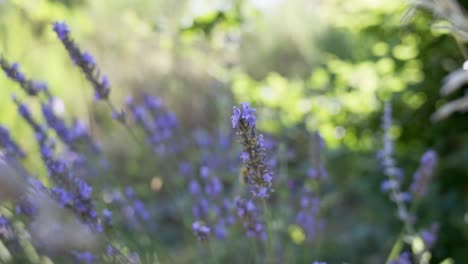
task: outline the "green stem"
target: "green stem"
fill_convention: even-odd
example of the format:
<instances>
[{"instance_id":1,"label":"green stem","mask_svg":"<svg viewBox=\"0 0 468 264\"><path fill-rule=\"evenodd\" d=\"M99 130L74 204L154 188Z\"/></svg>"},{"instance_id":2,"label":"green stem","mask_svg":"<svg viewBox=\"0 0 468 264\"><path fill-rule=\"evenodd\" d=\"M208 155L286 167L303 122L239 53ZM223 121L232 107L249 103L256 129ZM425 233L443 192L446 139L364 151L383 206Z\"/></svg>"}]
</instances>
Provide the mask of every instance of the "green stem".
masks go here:
<instances>
[{"instance_id":1,"label":"green stem","mask_svg":"<svg viewBox=\"0 0 468 264\"><path fill-rule=\"evenodd\" d=\"M264 198L262 201L263 203L264 215L265 225L266 223L267 235L266 254L266 263L272 263L273 258L272 245L272 235L271 228L270 224L271 216L269 213L266 201Z\"/></svg>"},{"instance_id":2,"label":"green stem","mask_svg":"<svg viewBox=\"0 0 468 264\"><path fill-rule=\"evenodd\" d=\"M385 262L386 263L388 264L391 260L393 260L397 258L403 246L403 233L404 235L403 229L398 236L394 244L393 245L391 250Z\"/></svg>"},{"instance_id":3,"label":"green stem","mask_svg":"<svg viewBox=\"0 0 468 264\"><path fill-rule=\"evenodd\" d=\"M410 234L414 234L414 229L413 225L409 226L408 222L404 222L404 226L403 226L401 231L392 247L392 249L389 254L385 262L385 263L389 263L392 260L396 259L400 253L402 248L403 248L403 239L406 231ZM410 215L414 215L414 213L416 210L419 204L420 199L415 199L411 205L409 212Z\"/></svg>"}]
</instances>

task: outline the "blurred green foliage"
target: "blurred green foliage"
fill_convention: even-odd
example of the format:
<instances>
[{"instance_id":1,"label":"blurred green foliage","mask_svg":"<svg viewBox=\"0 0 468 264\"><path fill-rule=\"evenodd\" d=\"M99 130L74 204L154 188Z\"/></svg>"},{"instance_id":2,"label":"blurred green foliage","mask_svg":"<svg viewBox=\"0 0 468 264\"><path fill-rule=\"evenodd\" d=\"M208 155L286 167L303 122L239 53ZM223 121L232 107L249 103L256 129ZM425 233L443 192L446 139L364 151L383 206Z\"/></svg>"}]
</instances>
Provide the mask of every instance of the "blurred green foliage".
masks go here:
<instances>
[{"instance_id":1,"label":"blurred green foliage","mask_svg":"<svg viewBox=\"0 0 468 264\"><path fill-rule=\"evenodd\" d=\"M437 35L429 29L432 19L429 14L419 13L407 25L401 22L407 5L402 1L387 0L319 1L272 1L265 5L263 1L155 1L13 0L0 2L0 52L9 59L19 61L23 70L32 78L47 80L53 92L63 98L66 118L71 113L86 119L110 156L119 166L113 170L122 185L131 184L149 200L155 197L148 186L153 177L173 172L163 163L142 169L141 163L150 153L120 139L126 132L116 125L102 122L103 108L90 102L92 90L72 64L50 29L52 21L65 19L71 27L75 38L94 55L101 68L109 75L112 82L112 98L121 103L125 96L144 89L161 96L180 117L188 132L199 125L208 129L227 129L232 101L250 101L259 111L260 130L283 137L300 153L306 147L301 138L316 129L320 131L331 149L328 156L331 179L326 188L330 190L327 217L329 223L322 243L315 253L332 263L346 261L353 263L380 263L389 251L400 227L396 217L391 218L395 209L380 190L380 183L383 177L375 157L376 150L380 148L380 119L383 100L391 99L394 105L396 122L392 131L397 138L398 159L409 180L424 149L433 148L441 155L438 172L429 198L421 207L422 222L440 221L442 230L433 258L435 264L450 256L459 264L468 258L468 235L467 209L468 195L468 127L465 114L458 114L438 124L430 123L429 116L445 101L437 94L441 81L448 72L460 66L463 61L454 41L448 35ZM0 122L9 126L26 149L37 149L32 134L15 113L16 109L10 98L11 92L23 96L7 78L0 78ZM40 174L45 170L33 156L27 164ZM129 232L128 241L141 240L143 244L153 246L151 237L133 237ZM291 225L292 239L301 245L301 233ZM292 159L285 159L290 173L301 166ZM184 262L184 253L178 261Z\"/></svg>"}]
</instances>

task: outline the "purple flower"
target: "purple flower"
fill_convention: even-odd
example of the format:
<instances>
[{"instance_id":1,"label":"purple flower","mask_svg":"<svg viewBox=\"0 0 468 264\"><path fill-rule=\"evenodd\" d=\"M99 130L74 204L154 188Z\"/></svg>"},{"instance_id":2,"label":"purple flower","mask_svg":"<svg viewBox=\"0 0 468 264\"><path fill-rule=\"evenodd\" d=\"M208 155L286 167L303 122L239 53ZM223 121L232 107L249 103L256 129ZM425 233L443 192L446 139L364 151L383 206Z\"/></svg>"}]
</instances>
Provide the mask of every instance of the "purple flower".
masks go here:
<instances>
[{"instance_id":1,"label":"purple flower","mask_svg":"<svg viewBox=\"0 0 468 264\"><path fill-rule=\"evenodd\" d=\"M199 221L195 221L192 225L192 229L197 238L201 241L205 241L209 239L208 238L211 232L211 229Z\"/></svg>"},{"instance_id":2,"label":"purple flower","mask_svg":"<svg viewBox=\"0 0 468 264\"><path fill-rule=\"evenodd\" d=\"M11 156L20 158L24 158L26 156L24 151L17 145L11 137L9 132L7 128L3 126L0 125L0 147L4 149L5 151L7 156Z\"/></svg>"},{"instance_id":3,"label":"purple flower","mask_svg":"<svg viewBox=\"0 0 468 264\"><path fill-rule=\"evenodd\" d=\"M102 211L102 213L104 221L105 224L110 225L112 221L112 215L113 215L111 211L106 208Z\"/></svg>"},{"instance_id":4,"label":"purple flower","mask_svg":"<svg viewBox=\"0 0 468 264\"><path fill-rule=\"evenodd\" d=\"M213 176L208 179L207 180L205 186L205 193L210 196L215 197L220 193L221 193L223 187L221 182L219 179L219 178Z\"/></svg>"},{"instance_id":5,"label":"purple flower","mask_svg":"<svg viewBox=\"0 0 468 264\"><path fill-rule=\"evenodd\" d=\"M189 191L192 193L190 194L196 195L200 193L200 187L199 183L195 180L194 179L190 181L189 186Z\"/></svg>"},{"instance_id":6,"label":"purple flower","mask_svg":"<svg viewBox=\"0 0 468 264\"><path fill-rule=\"evenodd\" d=\"M397 259L393 260L387 263L392 264L411 264L411 256L409 252L402 252Z\"/></svg>"},{"instance_id":7,"label":"purple flower","mask_svg":"<svg viewBox=\"0 0 468 264\"><path fill-rule=\"evenodd\" d=\"M422 230L420 234L425 246L426 250L430 250L433 247L437 240L437 237L439 229L439 225L436 223L433 223L429 229Z\"/></svg>"},{"instance_id":8,"label":"purple flower","mask_svg":"<svg viewBox=\"0 0 468 264\"><path fill-rule=\"evenodd\" d=\"M250 156L249 153L242 151L240 157L242 161L243 162L245 163L249 161Z\"/></svg>"},{"instance_id":9,"label":"purple flower","mask_svg":"<svg viewBox=\"0 0 468 264\"><path fill-rule=\"evenodd\" d=\"M246 180L250 190L254 197L262 199L267 199L272 191L272 175L269 170L266 158L263 135L258 133L255 128L256 119L254 114L256 109L251 108L248 103L244 103L239 107L234 106L233 111L232 120L233 126L240 138L243 149L241 154L241 158L246 168Z\"/></svg>"},{"instance_id":10,"label":"purple flower","mask_svg":"<svg viewBox=\"0 0 468 264\"><path fill-rule=\"evenodd\" d=\"M256 110L255 109L250 107L249 103L245 102L246 103L242 103L240 108L239 108L235 106L233 109L232 121L232 125L234 129L238 128L240 122L245 123L250 127L254 127L256 122L255 112Z\"/></svg>"},{"instance_id":11,"label":"purple flower","mask_svg":"<svg viewBox=\"0 0 468 264\"><path fill-rule=\"evenodd\" d=\"M79 192L80 195L82 199L90 199L91 197L92 191L92 187L87 184L87 183L80 179L76 178L75 181L76 184L78 188Z\"/></svg>"},{"instance_id":12,"label":"purple flower","mask_svg":"<svg viewBox=\"0 0 468 264\"><path fill-rule=\"evenodd\" d=\"M202 198L197 201L197 203L193 206L192 211L192 213L195 218L200 219L205 218L208 213L209 209L209 204L207 200L203 198Z\"/></svg>"},{"instance_id":13,"label":"purple flower","mask_svg":"<svg viewBox=\"0 0 468 264\"><path fill-rule=\"evenodd\" d=\"M74 198L72 194L63 189L59 187L54 187L52 190L53 194L57 197L58 202L63 206L67 206L72 204Z\"/></svg>"},{"instance_id":14,"label":"purple flower","mask_svg":"<svg viewBox=\"0 0 468 264\"><path fill-rule=\"evenodd\" d=\"M416 196L419 197L426 195L429 184L432 178L433 174L437 161L437 156L436 152L432 150L427 150L423 155L420 162L420 166L413 176L413 181L410 187L411 192Z\"/></svg>"},{"instance_id":15,"label":"purple flower","mask_svg":"<svg viewBox=\"0 0 468 264\"><path fill-rule=\"evenodd\" d=\"M24 74L20 71L18 63L14 63L10 65L4 58L0 56L0 66L5 73L7 77L16 82L20 85L27 94L33 96L37 95L40 91L44 91L48 94L47 86L44 82L35 80L27 79Z\"/></svg>"},{"instance_id":16,"label":"purple flower","mask_svg":"<svg viewBox=\"0 0 468 264\"><path fill-rule=\"evenodd\" d=\"M322 219L321 220L319 216L320 206L320 200L316 197L311 197L309 192L306 191L302 196L300 200L300 208L296 216L296 222L304 231L306 235L306 239L311 242L323 228L324 223Z\"/></svg>"},{"instance_id":17,"label":"purple flower","mask_svg":"<svg viewBox=\"0 0 468 264\"><path fill-rule=\"evenodd\" d=\"M86 51L86 52L83 53L82 58L83 62L87 64L87 65L94 66L95 64L94 58L93 57L90 53Z\"/></svg>"},{"instance_id":18,"label":"purple flower","mask_svg":"<svg viewBox=\"0 0 468 264\"><path fill-rule=\"evenodd\" d=\"M224 223L220 222L215 227L214 233L218 239L225 239L227 236L227 231L226 227Z\"/></svg>"},{"instance_id":19,"label":"purple flower","mask_svg":"<svg viewBox=\"0 0 468 264\"><path fill-rule=\"evenodd\" d=\"M81 69L87 79L93 87L95 92L95 98L98 100L107 100L110 92L109 82L106 76L101 77L101 73L96 64L92 55L87 52L83 52L79 47L70 37L70 30L65 22L56 22L52 25L54 30L64 46L73 62Z\"/></svg>"},{"instance_id":20,"label":"purple flower","mask_svg":"<svg viewBox=\"0 0 468 264\"><path fill-rule=\"evenodd\" d=\"M89 264L94 263L95 259L95 257L92 253L88 252L76 252L75 250L74 255L79 262Z\"/></svg>"},{"instance_id":21,"label":"purple flower","mask_svg":"<svg viewBox=\"0 0 468 264\"><path fill-rule=\"evenodd\" d=\"M391 103L387 101L384 106L384 113L382 118L383 138L383 149L378 154L384 173L388 178L387 180L382 183L382 190L389 193L391 200L395 202L397 206L398 215L401 220L410 226L412 217L405 203L410 200L411 196L407 193L403 192L400 187L403 176L402 170L396 167L396 163L393 157L393 139L390 133L390 129L392 125L392 108Z\"/></svg>"},{"instance_id":22,"label":"purple flower","mask_svg":"<svg viewBox=\"0 0 468 264\"><path fill-rule=\"evenodd\" d=\"M58 36L62 41L68 38L70 31L66 23L64 22L60 22L56 21L58 22L54 22L53 26L53 30L57 33Z\"/></svg>"},{"instance_id":23,"label":"purple flower","mask_svg":"<svg viewBox=\"0 0 468 264\"><path fill-rule=\"evenodd\" d=\"M9 224L9 220L1 215L0 216L0 228L4 228L8 226Z\"/></svg>"},{"instance_id":24,"label":"purple flower","mask_svg":"<svg viewBox=\"0 0 468 264\"><path fill-rule=\"evenodd\" d=\"M256 238L262 240L266 240L267 236L265 228L265 223L263 219L263 212L259 211L252 200L247 200L239 197L235 197L235 202L238 219L240 220L248 237Z\"/></svg>"},{"instance_id":25,"label":"purple flower","mask_svg":"<svg viewBox=\"0 0 468 264\"><path fill-rule=\"evenodd\" d=\"M139 104L131 97L127 98L126 104L133 118L136 122L144 131L146 135L146 138L155 153L162 154L173 153L177 151L177 146L176 142L168 142L171 138L177 125L177 119L174 114L169 112L168 110L161 107L156 107L151 103L147 103L150 101L157 100L145 93L142 96L144 101L143 104Z\"/></svg>"},{"instance_id":26,"label":"purple flower","mask_svg":"<svg viewBox=\"0 0 468 264\"><path fill-rule=\"evenodd\" d=\"M151 215L149 211L147 210L145 206L141 200L135 200L133 204L133 207L138 216L144 221L146 222L150 220L151 219Z\"/></svg>"}]
</instances>

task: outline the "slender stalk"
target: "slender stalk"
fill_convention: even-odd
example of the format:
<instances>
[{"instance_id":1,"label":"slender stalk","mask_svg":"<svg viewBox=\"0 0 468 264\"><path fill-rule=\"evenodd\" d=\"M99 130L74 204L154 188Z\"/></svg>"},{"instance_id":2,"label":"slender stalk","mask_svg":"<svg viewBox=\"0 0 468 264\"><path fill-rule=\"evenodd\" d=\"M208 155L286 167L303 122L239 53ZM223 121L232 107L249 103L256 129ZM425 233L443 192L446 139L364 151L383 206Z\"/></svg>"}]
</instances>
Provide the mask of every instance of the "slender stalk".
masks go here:
<instances>
[{"instance_id":1,"label":"slender stalk","mask_svg":"<svg viewBox=\"0 0 468 264\"><path fill-rule=\"evenodd\" d=\"M262 199L263 204L264 218L266 226L267 232L266 252L266 263L273 263L273 259L272 236L272 232L270 223L271 217L271 216L268 209L267 204L265 199Z\"/></svg>"},{"instance_id":2,"label":"slender stalk","mask_svg":"<svg viewBox=\"0 0 468 264\"><path fill-rule=\"evenodd\" d=\"M131 136L135 142L141 146L145 146L144 145L143 141L138 138L136 134L133 130L128 124L128 123L123 120L118 123L120 123L124 126L127 131ZM111 101L107 99L106 102L111 111L111 113L118 113L117 108L113 105Z\"/></svg>"}]
</instances>

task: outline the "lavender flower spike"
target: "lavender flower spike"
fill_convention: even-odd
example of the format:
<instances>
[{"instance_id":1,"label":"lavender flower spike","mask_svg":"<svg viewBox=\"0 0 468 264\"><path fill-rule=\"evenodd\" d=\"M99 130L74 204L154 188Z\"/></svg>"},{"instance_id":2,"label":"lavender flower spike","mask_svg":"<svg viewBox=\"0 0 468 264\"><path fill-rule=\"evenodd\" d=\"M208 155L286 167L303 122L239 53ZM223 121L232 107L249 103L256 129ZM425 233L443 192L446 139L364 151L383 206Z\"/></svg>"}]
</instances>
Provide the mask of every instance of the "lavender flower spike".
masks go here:
<instances>
[{"instance_id":1,"label":"lavender flower spike","mask_svg":"<svg viewBox=\"0 0 468 264\"><path fill-rule=\"evenodd\" d=\"M20 71L18 63L13 63L10 65L4 58L0 56L0 66L5 73L7 77L18 83L28 95L35 96L41 91L43 91L49 95L48 89L46 83L39 81L27 79L25 75Z\"/></svg>"},{"instance_id":2,"label":"lavender flower spike","mask_svg":"<svg viewBox=\"0 0 468 264\"><path fill-rule=\"evenodd\" d=\"M241 139L241 143L243 147L243 151L241 157L247 170L246 179L251 192L256 197L263 199L268 198L271 192L273 192L272 185L272 174L268 169L265 152L263 135L258 133L255 127L256 125L255 109L250 107L248 103L242 103L240 107L233 107L232 125Z\"/></svg>"},{"instance_id":3,"label":"lavender flower spike","mask_svg":"<svg viewBox=\"0 0 468 264\"><path fill-rule=\"evenodd\" d=\"M437 156L436 152L432 150L429 150L422 155L420 162L420 166L414 175L412 185L411 183L410 189L413 195L417 197L423 196L427 193L427 189L433 175L434 169L436 165L437 161Z\"/></svg>"},{"instance_id":4,"label":"lavender flower spike","mask_svg":"<svg viewBox=\"0 0 468 264\"><path fill-rule=\"evenodd\" d=\"M87 79L92 85L95 91L95 95L96 99L102 100L106 100L109 96L110 90L109 82L107 76L103 75L101 77L100 71L97 66L92 55L87 52L83 52L73 40L70 36L70 30L65 22L56 22L52 25L54 30L69 54L74 63L79 67L85 75Z\"/></svg>"},{"instance_id":5,"label":"lavender flower spike","mask_svg":"<svg viewBox=\"0 0 468 264\"><path fill-rule=\"evenodd\" d=\"M390 129L392 125L392 108L391 103L387 101L384 106L384 113L382 119L382 127L384 132L383 139L383 149L379 152L379 156L384 173L389 178L382 183L382 189L389 192L390 198L396 203L399 217L405 224L406 228L412 229L412 217L405 203L410 198L408 193L402 191L401 188L402 175L401 169L396 167L396 162L393 157L394 148L392 135L390 133Z\"/></svg>"},{"instance_id":6,"label":"lavender flower spike","mask_svg":"<svg viewBox=\"0 0 468 264\"><path fill-rule=\"evenodd\" d=\"M23 158L27 155L25 153L19 146L12 138L8 130L8 129L3 126L0 125L0 148L3 148L8 156L12 156L22 158Z\"/></svg>"}]
</instances>

